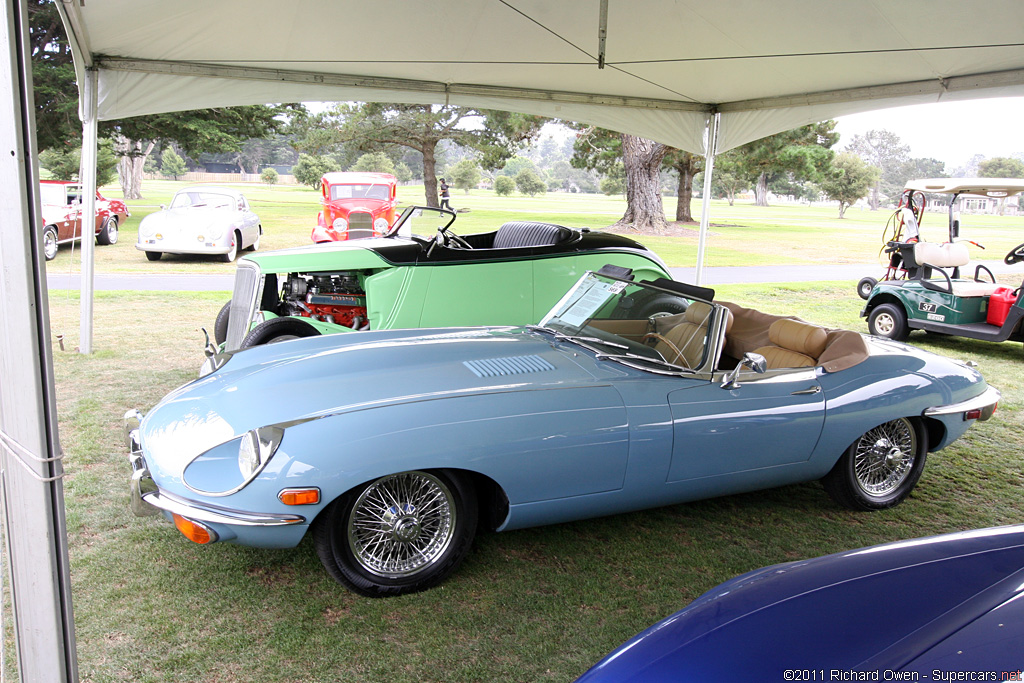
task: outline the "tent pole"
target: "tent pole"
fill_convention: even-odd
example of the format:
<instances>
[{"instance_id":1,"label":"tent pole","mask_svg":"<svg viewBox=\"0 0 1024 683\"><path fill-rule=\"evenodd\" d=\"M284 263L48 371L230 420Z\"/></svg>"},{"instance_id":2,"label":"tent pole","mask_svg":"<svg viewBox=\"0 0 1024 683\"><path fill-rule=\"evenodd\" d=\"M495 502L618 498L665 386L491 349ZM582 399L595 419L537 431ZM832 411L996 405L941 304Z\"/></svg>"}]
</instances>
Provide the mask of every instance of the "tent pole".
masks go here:
<instances>
[{"instance_id":1,"label":"tent pole","mask_svg":"<svg viewBox=\"0 0 1024 683\"><path fill-rule=\"evenodd\" d=\"M80 295L80 332L79 351L82 355L92 353L93 337L94 269L97 173L98 140L97 97L98 71L94 68L86 69L82 92L81 108L83 124L83 137L80 174L83 190L81 213L82 220L81 253L82 261Z\"/></svg>"},{"instance_id":2,"label":"tent pole","mask_svg":"<svg viewBox=\"0 0 1024 683\"><path fill-rule=\"evenodd\" d=\"M711 187L714 162L717 151L718 134L720 122L720 113L714 112L709 119L705 160L704 180L702 196L702 208L699 232L698 248L695 279L695 284L700 286L703 282L706 241L709 226Z\"/></svg>"},{"instance_id":3,"label":"tent pole","mask_svg":"<svg viewBox=\"0 0 1024 683\"><path fill-rule=\"evenodd\" d=\"M62 480L63 472L58 434L47 291L40 236L42 225L35 149L33 92L27 33L28 2L16 0L0 9L0 41L8 48L0 51L0 182L5 198L0 204L0 262L3 266L3 285L0 289L0 438L0 496L4 525L4 590L10 594L19 680L25 683L65 683L78 680Z\"/></svg>"}]
</instances>

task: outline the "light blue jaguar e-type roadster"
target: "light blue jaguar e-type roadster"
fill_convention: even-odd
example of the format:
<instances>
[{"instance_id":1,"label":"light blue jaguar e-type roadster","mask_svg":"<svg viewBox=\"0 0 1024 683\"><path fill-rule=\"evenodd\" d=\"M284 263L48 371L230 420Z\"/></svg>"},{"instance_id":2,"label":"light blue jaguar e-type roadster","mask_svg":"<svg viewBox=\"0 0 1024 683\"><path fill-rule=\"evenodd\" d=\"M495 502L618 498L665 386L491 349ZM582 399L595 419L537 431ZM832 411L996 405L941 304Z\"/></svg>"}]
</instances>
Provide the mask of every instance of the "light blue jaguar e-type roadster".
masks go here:
<instances>
[{"instance_id":1,"label":"light blue jaguar e-type roadster","mask_svg":"<svg viewBox=\"0 0 1024 683\"><path fill-rule=\"evenodd\" d=\"M133 508L137 514L165 513L188 538L199 543L226 541L265 547L292 547L310 530L318 553L331 575L362 595L383 596L421 590L446 579L466 556L478 526L507 530L605 515L818 479L840 504L865 511L893 506L909 495L922 473L927 453L942 449L995 410L999 394L967 365L886 340L821 327L714 300L714 291L667 280L632 282L629 270L609 267L584 276L537 326L382 331L301 339L210 357L200 378L172 392L144 416L132 410L125 417L126 439L131 451Z\"/></svg>"}]
</instances>

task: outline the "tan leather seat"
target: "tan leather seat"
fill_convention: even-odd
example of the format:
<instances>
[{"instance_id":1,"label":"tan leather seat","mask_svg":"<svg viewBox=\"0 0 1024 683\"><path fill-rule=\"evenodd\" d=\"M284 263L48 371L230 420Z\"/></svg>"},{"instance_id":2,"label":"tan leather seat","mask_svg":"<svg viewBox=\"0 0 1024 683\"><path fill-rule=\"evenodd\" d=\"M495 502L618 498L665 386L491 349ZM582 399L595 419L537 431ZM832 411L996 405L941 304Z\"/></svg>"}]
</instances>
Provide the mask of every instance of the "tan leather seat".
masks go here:
<instances>
[{"instance_id":1,"label":"tan leather seat","mask_svg":"<svg viewBox=\"0 0 1024 683\"><path fill-rule=\"evenodd\" d=\"M689 368L697 368L702 362L708 330L709 320L713 307L703 302L693 301L681 316L683 320L665 329L659 329L660 336L654 348L669 362L684 365ZM732 321L732 314L726 309L722 309L726 316L726 334ZM667 323L678 316L660 319L658 327L662 327L661 323Z\"/></svg>"},{"instance_id":2,"label":"tan leather seat","mask_svg":"<svg viewBox=\"0 0 1024 683\"><path fill-rule=\"evenodd\" d=\"M773 346L760 347L755 352L765 357L769 369L786 368L811 367L816 366L818 357L824 352L827 342L827 333L824 328L791 319L781 319L772 323L768 332L769 340Z\"/></svg>"}]
</instances>

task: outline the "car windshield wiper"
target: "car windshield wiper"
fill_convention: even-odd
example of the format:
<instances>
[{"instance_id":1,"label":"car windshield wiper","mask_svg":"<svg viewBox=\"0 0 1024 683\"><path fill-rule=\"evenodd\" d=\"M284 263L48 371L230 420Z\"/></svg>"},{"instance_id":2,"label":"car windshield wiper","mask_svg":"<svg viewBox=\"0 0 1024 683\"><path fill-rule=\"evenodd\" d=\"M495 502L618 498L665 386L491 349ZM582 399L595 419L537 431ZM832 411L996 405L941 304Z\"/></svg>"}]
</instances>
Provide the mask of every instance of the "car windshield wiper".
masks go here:
<instances>
[{"instance_id":1,"label":"car windshield wiper","mask_svg":"<svg viewBox=\"0 0 1024 683\"><path fill-rule=\"evenodd\" d=\"M567 335L551 328L537 325L528 325L525 329L552 334L557 339L577 343L588 348L586 343L594 343L609 347L626 350L629 346L606 340L597 337L577 335ZM589 349L597 353L600 353L597 349Z\"/></svg>"},{"instance_id":2,"label":"car windshield wiper","mask_svg":"<svg viewBox=\"0 0 1024 683\"><path fill-rule=\"evenodd\" d=\"M664 360L630 353L624 354L598 354L597 360L611 360L617 362L639 369L645 370L649 368L637 367L637 363L643 363L665 368L672 370L671 374L676 374L693 373L694 370L677 365Z\"/></svg>"}]
</instances>

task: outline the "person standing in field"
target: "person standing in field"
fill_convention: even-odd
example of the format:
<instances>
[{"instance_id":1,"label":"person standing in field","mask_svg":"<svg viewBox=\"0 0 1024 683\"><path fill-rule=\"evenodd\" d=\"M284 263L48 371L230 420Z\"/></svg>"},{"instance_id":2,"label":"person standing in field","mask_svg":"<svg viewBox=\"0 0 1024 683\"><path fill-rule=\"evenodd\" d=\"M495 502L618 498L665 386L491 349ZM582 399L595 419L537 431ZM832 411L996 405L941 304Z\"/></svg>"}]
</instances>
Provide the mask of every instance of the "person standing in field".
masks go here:
<instances>
[{"instance_id":1,"label":"person standing in field","mask_svg":"<svg viewBox=\"0 0 1024 683\"><path fill-rule=\"evenodd\" d=\"M450 204L449 186L444 178L440 178L440 208L454 211Z\"/></svg>"}]
</instances>

